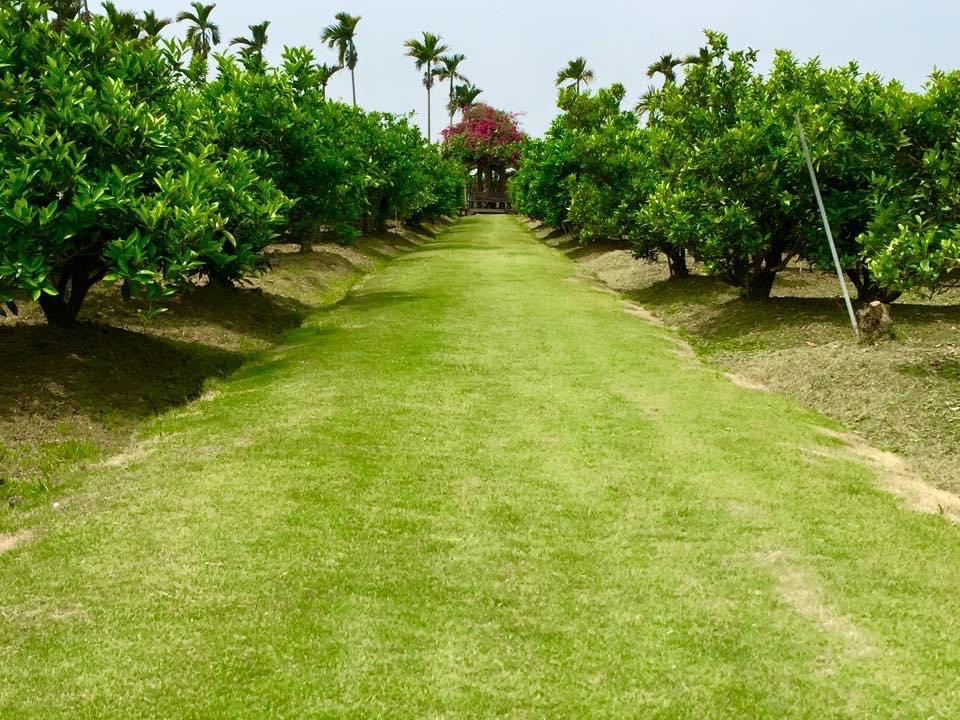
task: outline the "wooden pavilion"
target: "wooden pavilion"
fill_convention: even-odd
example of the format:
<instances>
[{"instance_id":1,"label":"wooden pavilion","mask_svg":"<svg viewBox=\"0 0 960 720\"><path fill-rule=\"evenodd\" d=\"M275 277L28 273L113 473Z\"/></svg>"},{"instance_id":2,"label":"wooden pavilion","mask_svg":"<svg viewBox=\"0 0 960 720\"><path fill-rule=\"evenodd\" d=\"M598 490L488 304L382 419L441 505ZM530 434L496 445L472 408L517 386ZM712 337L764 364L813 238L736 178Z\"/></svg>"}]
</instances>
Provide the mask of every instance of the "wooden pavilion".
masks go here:
<instances>
[{"instance_id":1,"label":"wooden pavilion","mask_svg":"<svg viewBox=\"0 0 960 720\"><path fill-rule=\"evenodd\" d=\"M508 168L502 163L485 160L479 162L471 174L473 181L467 188L466 206L469 213L501 214L514 212L507 193L507 182L514 172L512 168Z\"/></svg>"},{"instance_id":2,"label":"wooden pavilion","mask_svg":"<svg viewBox=\"0 0 960 720\"><path fill-rule=\"evenodd\" d=\"M470 180L465 188L463 214L486 213L512 214L513 210L507 191L509 179L515 174L525 136L520 130L515 115L501 111L481 103L462 108L462 118L460 122L444 130L444 155L462 161L470 176Z\"/></svg>"}]
</instances>

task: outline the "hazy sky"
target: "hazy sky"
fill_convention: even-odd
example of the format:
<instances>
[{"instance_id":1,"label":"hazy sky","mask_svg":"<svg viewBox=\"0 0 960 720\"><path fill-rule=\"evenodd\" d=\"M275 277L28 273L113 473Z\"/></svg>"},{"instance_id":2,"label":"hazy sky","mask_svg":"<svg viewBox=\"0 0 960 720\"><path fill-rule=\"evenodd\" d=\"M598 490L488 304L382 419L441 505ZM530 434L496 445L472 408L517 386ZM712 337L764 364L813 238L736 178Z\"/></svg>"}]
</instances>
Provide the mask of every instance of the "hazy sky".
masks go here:
<instances>
[{"instance_id":1,"label":"hazy sky","mask_svg":"<svg viewBox=\"0 0 960 720\"><path fill-rule=\"evenodd\" d=\"M599 86L621 81L627 88L629 103L650 85L644 69L662 53L687 54L701 46L703 27L727 32L734 48L750 46L760 50L764 67L775 48L791 49L802 58L818 56L831 65L858 59L862 68L900 79L909 87L918 88L933 67L960 68L960 44L956 43L960 20L960 3L956 0L765 0L685 0L681 2L524 0L438 1L418 0L339 0L335 3L300 0L219 0L214 16L226 42L261 20L271 20L269 56L278 60L282 46L303 44L315 48L320 59L331 60L333 52L320 47L319 33L340 9L363 17L359 30L358 102L366 108L401 113L416 112L418 122L425 122L425 92L409 58L404 57L403 42L425 30L441 34L452 50L466 54L465 74L484 91L483 100L497 107L523 113L522 124L529 133L542 134L555 114L554 74L571 57L586 55ZM116 0L121 8L139 10L151 8L168 17L187 6L186 0ZM331 84L331 96L349 98L349 75L341 72ZM434 103L434 130L445 125L445 92L440 89Z\"/></svg>"}]
</instances>

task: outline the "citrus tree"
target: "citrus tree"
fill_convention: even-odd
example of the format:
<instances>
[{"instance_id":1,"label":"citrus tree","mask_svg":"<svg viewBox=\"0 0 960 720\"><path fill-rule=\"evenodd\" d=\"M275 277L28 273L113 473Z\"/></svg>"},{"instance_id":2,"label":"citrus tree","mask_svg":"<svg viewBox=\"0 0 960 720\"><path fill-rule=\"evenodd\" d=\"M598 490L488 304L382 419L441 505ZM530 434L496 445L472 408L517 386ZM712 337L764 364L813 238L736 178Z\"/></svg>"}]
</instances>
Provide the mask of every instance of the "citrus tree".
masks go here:
<instances>
[{"instance_id":1,"label":"citrus tree","mask_svg":"<svg viewBox=\"0 0 960 720\"><path fill-rule=\"evenodd\" d=\"M266 268L264 249L280 235L308 244L316 233L330 231L347 241L365 224L382 227L390 216L400 220L438 217L459 206L465 181L461 167L442 158L404 118L364 111L324 99L327 73L307 48L286 48L281 66L269 68L259 52L241 57L214 56L217 73L208 83L206 58L216 38L208 17L213 7L196 3L192 31L185 42L141 38L137 20L109 5L107 18L66 10L56 14L38 0L16 0L0 5L0 198L0 312L15 311L18 298L36 299L50 322L67 326L74 321L91 287L101 281L117 282L125 295L157 302L196 284L198 278L230 285Z\"/></svg>"},{"instance_id":2,"label":"citrus tree","mask_svg":"<svg viewBox=\"0 0 960 720\"><path fill-rule=\"evenodd\" d=\"M768 74L757 73L755 50L733 51L723 33L706 32L707 46L683 60L668 55L650 69L665 76L663 87L647 91L633 114L622 111L623 89L617 85L594 93L562 90L558 102L561 112L543 139L526 142L521 169L510 190L519 210L574 233L580 241L627 243L641 257L667 256L672 278L687 274L687 255L693 255L710 272L741 288L746 298L768 298L778 272L797 257L825 269L834 263L823 233L798 134L798 118L806 132L843 268L862 300L894 301L904 289L936 291L958 282L957 150L960 73L935 73L923 94L908 93L900 84L862 73L855 64L826 69L816 60L800 63L789 52L779 51Z\"/></svg>"},{"instance_id":3,"label":"citrus tree","mask_svg":"<svg viewBox=\"0 0 960 720\"><path fill-rule=\"evenodd\" d=\"M246 175L247 158L240 154L217 154L195 123L178 124L174 108L185 108L169 52L118 35L107 18L52 23L44 4L31 1L0 5L0 96L6 98L0 118L0 201L5 211L0 217L0 300L10 308L22 293L38 301L50 323L71 325L92 285L104 279L122 283L125 293L153 300L163 299L203 271L237 277L252 269L246 247L237 253L239 237L258 247L272 237L289 203L274 187ZM253 213L241 219L224 214L232 206Z\"/></svg>"},{"instance_id":4,"label":"citrus tree","mask_svg":"<svg viewBox=\"0 0 960 720\"><path fill-rule=\"evenodd\" d=\"M874 217L862 238L867 265L880 284L899 290L917 290L936 293L960 284L960 125L960 72L935 72L930 79L923 94L900 101L910 109L902 126L902 138L894 158L878 176L872 186L869 202Z\"/></svg>"}]
</instances>

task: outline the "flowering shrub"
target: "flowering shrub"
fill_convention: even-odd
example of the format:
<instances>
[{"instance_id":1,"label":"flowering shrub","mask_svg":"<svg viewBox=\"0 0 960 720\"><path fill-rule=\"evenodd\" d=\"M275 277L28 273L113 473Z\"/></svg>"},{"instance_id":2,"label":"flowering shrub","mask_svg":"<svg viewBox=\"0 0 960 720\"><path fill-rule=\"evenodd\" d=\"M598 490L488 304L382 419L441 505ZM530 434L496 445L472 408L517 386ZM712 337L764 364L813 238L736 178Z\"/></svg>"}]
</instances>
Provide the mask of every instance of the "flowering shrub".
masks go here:
<instances>
[{"instance_id":1,"label":"flowering shrub","mask_svg":"<svg viewBox=\"0 0 960 720\"><path fill-rule=\"evenodd\" d=\"M525 137L518 127L516 115L497 110L486 104L475 104L464 110L462 121L443 130L444 151L447 156L458 159L470 164L475 164L481 161L498 162L507 165L516 165Z\"/></svg>"}]
</instances>

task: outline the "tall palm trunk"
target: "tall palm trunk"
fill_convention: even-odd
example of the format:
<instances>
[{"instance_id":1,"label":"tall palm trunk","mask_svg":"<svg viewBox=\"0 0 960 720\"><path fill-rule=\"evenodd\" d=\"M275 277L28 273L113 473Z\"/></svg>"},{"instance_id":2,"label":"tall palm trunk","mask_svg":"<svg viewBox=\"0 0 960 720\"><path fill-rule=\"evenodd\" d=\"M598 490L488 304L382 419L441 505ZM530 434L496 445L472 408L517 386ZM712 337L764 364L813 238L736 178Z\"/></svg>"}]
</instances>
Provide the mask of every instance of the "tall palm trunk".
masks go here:
<instances>
[{"instance_id":1,"label":"tall palm trunk","mask_svg":"<svg viewBox=\"0 0 960 720\"><path fill-rule=\"evenodd\" d=\"M357 106L356 90L355 79L355 69L351 67L350 71L351 73L352 98L354 108L358 107Z\"/></svg>"},{"instance_id":2,"label":"tall palm trunk","mask_svg":"<svg viewBox=\"0 0 960 720\"><path fill-rule=\"evenodd\" d=\"M449 114L450 121L449 123L452 127L454 120L454 116L456 111L454 103L454 97L455 93L454 84L454 79L451 74L450 83L449 108L450 116Z\"/></svg>"},{"instance_id":3,"label":"tall palm trunk","mask_svg":"<svg viewBox=\"0 0 960 720\"><path fill-rule=\"evenodd\" d=\"M431 93L433 77L432 70L432 63L427 63L427 81L426 85L427 89L428 106L427 121L427 136L428 142L432 142L431 111L432 106L431 103Z\"/></svg>"}]
</instances>

